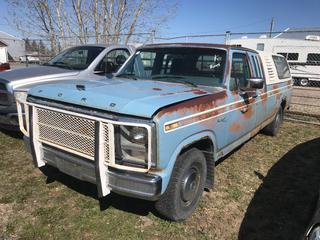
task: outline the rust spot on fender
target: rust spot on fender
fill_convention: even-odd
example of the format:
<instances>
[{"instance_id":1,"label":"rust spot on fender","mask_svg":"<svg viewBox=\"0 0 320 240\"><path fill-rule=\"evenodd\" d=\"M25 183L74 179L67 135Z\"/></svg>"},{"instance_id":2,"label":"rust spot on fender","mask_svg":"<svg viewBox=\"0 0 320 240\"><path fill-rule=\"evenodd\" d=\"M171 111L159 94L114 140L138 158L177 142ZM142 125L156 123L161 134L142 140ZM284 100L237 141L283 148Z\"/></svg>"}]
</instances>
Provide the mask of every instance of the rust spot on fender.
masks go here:
<instances>
[{"instance_id":1,"label":"rust spot on fender","mask_svg":"<svg viewBox=\"0 0 320 240\"><path fill-rule=\"evenodd\" d=\"M207 94L207 92L205 91L199 90L195 90L191 93L197 94L195 95L200 95Z\"/></svg>"},{"instance_id":2,"label":"rust spot on fender","mask_svg":"<svg viewBox=\"0 0 320 240\"><path fill-rule=\"evenodd\" d=\"M263 106L266 106L267 100L268 97L266 93L262 93L264 94L261 94L261 101Z\"/></svg>"},{"instance_id":3,"label":"rust spot on fender","mask_svg":"<svg viewBox=\"0 0 320 240\"><path fill-rule=\"evenodd\" d=\"M187 100L183 102L175 104L160 111L157 115L160 119L163 115L168 115L172 114L177 113L181 116L185 116L188 112L189 114L201 112L211 109L212 109L220 105L224 104L227 98L227 95L225 90L223 90L223 91L200 97L193 99Z\"/></svg>"},{"instance_id":4,"label":"rust spot on fender","mask_svg":"<svg viewBox=\"0 0 320 240\"><path fill-rule=\"evenodd\" d=\"M152 90L157 91L161 91L163 89L159 88L152 88Z\"/></svg>"},{"instance_id":5,"label":"rust spot on fender","mask_svg":"<svg viewBox=\"0 0 320 240\"><path fill-rule=\"evenodd\" d=\"M243 129L243 126L238 123L234 122L236 123L232 123L229 129L229 131L234 133L238 132Z\"/></svg>"},{"instance_id":6,"label":"rust spot on fender","mask_svg":"<svg viewBox=\"0 0 320 240\"><path fill-rule=\"evenodd\" d=\"M170 92L169 93L165 93L159 95L161 96L165 96L174 95L176 93Z\"/></svg>"},{"instance_id":7,"label":"rust spot on fender","mask_svg":"<svg viewBox=\"0 0 320 240\"><path fill-rule=\"evenodd\" d=\"M207 94L208 92L198 89L190 89L192 90L187 90L183 92L190 92L194 94L199 95Z\"/></svg>"}]
</instances>

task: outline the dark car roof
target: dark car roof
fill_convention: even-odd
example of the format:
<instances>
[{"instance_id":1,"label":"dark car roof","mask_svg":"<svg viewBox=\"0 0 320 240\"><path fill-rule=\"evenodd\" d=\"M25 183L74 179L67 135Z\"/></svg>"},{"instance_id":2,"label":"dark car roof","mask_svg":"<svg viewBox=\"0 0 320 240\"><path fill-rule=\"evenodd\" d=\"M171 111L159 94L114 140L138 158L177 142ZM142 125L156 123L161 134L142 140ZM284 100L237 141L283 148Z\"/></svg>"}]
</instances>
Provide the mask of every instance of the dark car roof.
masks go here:
<instances>
[{"instance_id":1,"label":"dark car roof","mask_svg":"<svg viewBox=\"0 0 320 240\"><path fill-rule=\"evenodd\" d=\"M228 50L231 49L235 49L240 50L249 51L257 53L255 50L238 46L234 45L219 44L203 43L161 43L157 44L147 44L140 47L139 48L139 49L144 48L153 48L172 47L188 47L193 48L191 47L210 48L220 48Z\"/></svg>"}]
</instances>

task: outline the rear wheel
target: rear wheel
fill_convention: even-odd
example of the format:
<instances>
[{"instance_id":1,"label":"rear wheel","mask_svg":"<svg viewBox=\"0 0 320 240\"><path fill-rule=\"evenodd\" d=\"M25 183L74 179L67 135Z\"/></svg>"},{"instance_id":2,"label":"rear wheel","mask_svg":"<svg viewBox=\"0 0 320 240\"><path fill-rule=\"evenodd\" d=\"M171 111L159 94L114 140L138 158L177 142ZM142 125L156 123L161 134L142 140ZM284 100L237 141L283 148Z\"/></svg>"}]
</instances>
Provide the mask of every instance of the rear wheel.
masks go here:
<instances>
[{"instance_id":1,"label":"rear wheel","mask_svg":"<svg viewBox=\"0 0 320 240\"><path fill-rule=\"evenodd\" d=\"M263 132L268 135L272 136L276 136L283 121L284 113L282 106L281 108L280 106L279 110L276 115L273 121L263 129Z\"/></svg>"},{"instance_id":2,"label":"rear wheel","mask_svg":"<svg viewBox=\"0 0 320 240\"><path fill-rule=\"evenodd\" d=\"M164 217L168 219L177 221L179 220L183 220L190 216L198 205L199 201L204 189L207 170L205 157L202 152L197 149L193 148L179 156L174 167L167 190L165 192L155 204L157 211Z\"/></svg>"}]
</instances>

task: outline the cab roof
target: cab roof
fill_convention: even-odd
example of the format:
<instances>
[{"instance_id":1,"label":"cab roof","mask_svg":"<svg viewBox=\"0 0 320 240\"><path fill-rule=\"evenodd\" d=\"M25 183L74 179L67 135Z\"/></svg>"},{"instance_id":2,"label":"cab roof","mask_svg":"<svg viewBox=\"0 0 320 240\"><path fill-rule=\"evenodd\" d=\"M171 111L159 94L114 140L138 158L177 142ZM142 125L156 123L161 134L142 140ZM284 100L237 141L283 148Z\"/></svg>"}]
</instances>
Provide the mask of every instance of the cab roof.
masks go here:
<instances>
[{"instance_id":1,"label":"cab roof","mask_svg":"<svg viewBox=\"0 0 320 240\"><path fill-rule=\"evenodd\" d=\"M202 48L217 48L229 50L232 49L247 51L248 51L256 53L258 52L252 49L242 47L235 45L218 44L204 43L160 43L158 44L147 44L140 47L138 49L146 48L150 48L175 47L188 47L193 48L191 47Z\"/></svg>"}]
</instances>

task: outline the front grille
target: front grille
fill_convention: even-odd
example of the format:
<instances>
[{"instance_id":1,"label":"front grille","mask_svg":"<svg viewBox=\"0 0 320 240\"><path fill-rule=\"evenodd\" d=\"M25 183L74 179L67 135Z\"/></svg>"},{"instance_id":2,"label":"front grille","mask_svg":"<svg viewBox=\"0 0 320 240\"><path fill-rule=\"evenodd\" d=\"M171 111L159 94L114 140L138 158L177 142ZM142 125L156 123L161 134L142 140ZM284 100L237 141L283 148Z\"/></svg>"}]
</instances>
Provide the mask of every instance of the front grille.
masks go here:
<instances>
[{"instance_id":1,"label":"front grille","mask_svg":"<svg viewBox=\"0 0 320 240\"><path fill-rule=\"evenodd\" d=\"M113 120L104 119L79 113L66 111L38 105L39 106L32 106L32 110L31 115L33 123L31 127L34 141L34 147L38 155L37 158L37 163L40 167L44 164L41 158L41 149L45 146L53 147L83 158L94 161L98 156L98 160L99 167L102 162L109 166L122 169L143 172L147 171L151 167L145 168L141 166L121 163L122 164L117 163L115 159L115 145L114 138L115 132L114 127L119 123L114 123ZM18 108L20 120L21 122L21 108ZM27 126L24 132L27 132L29 137L29 127ZM151 166L151 159L149 156L148 161L148 166ZM152 149L148 148L148 152ZM120 125L124 123L119 122ZM96 128L97 125L101 127Z\"/></svg>"},{"instance_id":2,"label":"front grille","mask_svg":"<svg viewBox=\"0 0 320 240\"><path fill-rule=\"evenodd\" d=\"M67 151L76 153L81 153L86 156L93 160L95 152L95 121L67 114L40 108L35 108L35 118L37 122L38 132L38 136L40 141L45 142L49 144L51 143Z\"/></svg>"},{"instance_id":3,"label":"front grille","mask_svg":"<svg viewBox=\"0 0 320 240\"><path fill-rule=\"evenodd\" d=\"M112 138L109 136L114 136L113 129L112 125L103 123L102 126L103 136L104 160L106 163L110 163L110 160L112 160L114 156L114 150L113 148L114 144L112 144Z\"/></svg>"}]
</instances>

